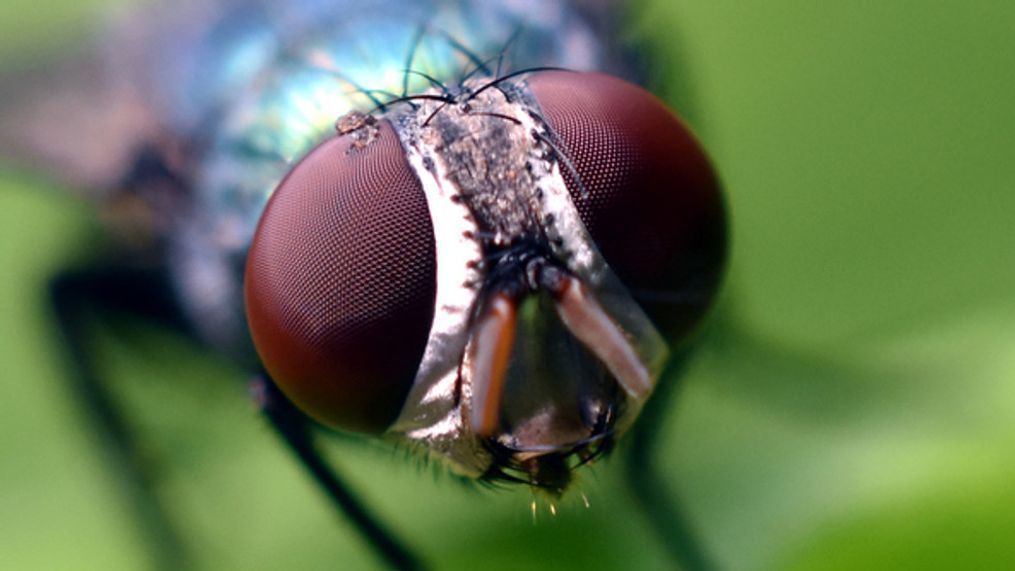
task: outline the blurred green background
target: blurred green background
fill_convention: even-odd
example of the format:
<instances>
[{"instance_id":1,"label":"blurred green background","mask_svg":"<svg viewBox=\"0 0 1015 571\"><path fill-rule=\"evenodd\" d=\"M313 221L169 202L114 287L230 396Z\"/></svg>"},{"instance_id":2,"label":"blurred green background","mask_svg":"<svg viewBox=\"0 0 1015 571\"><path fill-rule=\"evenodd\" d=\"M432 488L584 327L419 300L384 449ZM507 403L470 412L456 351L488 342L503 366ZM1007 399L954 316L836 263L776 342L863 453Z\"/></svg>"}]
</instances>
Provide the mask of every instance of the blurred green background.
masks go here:
<instances>
[{"instance_id":1,"label":"blurred green background","mask_svg":"<svg viewBox=\"0 0 1015 571\"><path fill-rule=\"evenodd\" d=\"M630 14L631 37L651 51L658 91L689 115L725 178L733 224L733 262L724 294L665 425L659 462L715 558L728 569L1015 569L1015 73L1015 3L989 0L895 0L887 2L726 2L643 0ZM0 569L136 569L146 562L117 479L107 468L101 448L66 392L43 286L53 271L92 252L100 234L90 207L35 178L6 171L0 192ZM377 564L331 511L254 414L237 371L165 332L128 321L96 326L96 347L151 454L161 461L164 491L194 545L199 566L208 569L370 569ZM668 569L664 552L626 496L619 462L606 461L580 476L579 487L592 501L589 510L572 496L557 515L532 524L527 490L496 492L467 488L384 447L337 440L328 450L368 501L431 561L446 569ZM0 69L70 44L92 27L101 2L8 2L0 4Z\"/></svg>"}]
</instances>

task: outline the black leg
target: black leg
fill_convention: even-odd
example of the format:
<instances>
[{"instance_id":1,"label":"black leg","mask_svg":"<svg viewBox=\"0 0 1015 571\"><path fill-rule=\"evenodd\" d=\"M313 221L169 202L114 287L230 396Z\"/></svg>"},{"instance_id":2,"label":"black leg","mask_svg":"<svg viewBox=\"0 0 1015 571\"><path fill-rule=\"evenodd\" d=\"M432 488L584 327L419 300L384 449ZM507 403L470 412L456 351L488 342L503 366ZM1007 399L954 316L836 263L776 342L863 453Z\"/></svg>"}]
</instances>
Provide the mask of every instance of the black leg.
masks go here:
<instances>
[{"instance_id":1,"label":"black leg","mask_svg":"<svg viewBox=\"0 0 1015 571\"><path fill-rule=\"evenodd\" d=\"M677 498L673 497L664 477L658 470L655 459L661 422L672 405L675 389L680 383L678 378L687 363L687 354L681 354L673 357L663 376L663 381L646 404L638 421L627 436L627 456L626 460L627 482L635 500L673 559L684 571L707 571L716 569L702 547Z\"/></svg>"},{"instance_id":2,"label":"black leg","mask_svg":"<svg viewBox=\"0 0 1015 571\"><path fill-rule=\"evenodd\" d=\"M110 268L63 274L52 281L50 288L51 299L62 340L71 368L68 378L72 392L83 405L90 422L105 444L105 453L121 477L120 483L125 491L151 553L153 568L169 570L185 568L188 560L181 534L169 516L166 502L160 497L156 484L158 475L136 438L130 424L102 379L90 352L88 318L98 310L120 308L179 323L179 318L170 317L171 310L160 304L160 297L169 294L157 272Z\"/></svg>"},{"instance_id":3,"label":"black leg","mask_svg":"<svg viewBox=\"0 0 1015 571\"><path fill-rule=\"evenodd\" d=\"M276 431L327 494L340 514L348 519L381 558L392 568L403 570L422 569L421 564L395 536L370 514L333 469L324 461L315 444L312 423L297 409L292 405L267 376L262 374L255 378L252 384L252 392L263 413Z\"/></svg>"},{"instance_id":4,"label":"black leg","mask_svg":"<svg viewBox=\"0 0 1015 571\"><path fill-rule=\"evenodd\" d=\"M104 382L90 351L90 320L110 311L119 311L147 319L187 335L191 332L176 302L164 269L139 269L110 266L65 273L52 280L50 292L57 323L71 368L70 386L103 441L111 463L124 481L124 486L151 553L154 569L167 570L186 568L189 561L182 535L173 522L167 504L158 493L157 474L114 396ZM391 567L399 569L420 569L421 565L359 502L317 452L309 420L291 405L270 381L258 382L259 400L265 415L289 447L293 450L334 504Z\"/></svg>"}]
</instances>

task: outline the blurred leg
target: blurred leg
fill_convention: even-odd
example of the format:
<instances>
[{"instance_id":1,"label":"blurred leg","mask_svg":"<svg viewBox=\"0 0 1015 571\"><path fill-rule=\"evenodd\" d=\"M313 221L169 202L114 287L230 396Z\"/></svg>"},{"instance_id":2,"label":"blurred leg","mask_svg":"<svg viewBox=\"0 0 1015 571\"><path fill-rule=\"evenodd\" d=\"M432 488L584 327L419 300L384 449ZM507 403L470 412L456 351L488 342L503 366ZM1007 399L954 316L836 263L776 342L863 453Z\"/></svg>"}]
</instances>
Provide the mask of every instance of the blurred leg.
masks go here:
<instances>
[{"instance_id":1,"label":"blurred leg","mask_svg":"<svg viewBox=\"0 0 1015 571\"><path fill-rule=\"evenodd\" d=\"M676 563L685 571L707 571L715 568L697 537L694 527L688 520L679 499L666 483L671 479L660 473L655 461L663 421L674 404L674 396L680 383L679 377L686 365L688 358L686 352L674 356L664 373L661 382L645 406L639 419L626 437L627 455L626 459L627 482L638 506Z\"/></svg>"},{"instance_id":2,"label":"blurred leg","mask_svg":"<svg viewBox=\"0 0 1015 571\"><path fill-rule=\"evenodd\" d=\"M252 391L265 417L327 495L340 515L348 519L381 558L393 569L420 569L421 565L407 547L403 544L368 511L320 454L315 443L312 422L290 403L267 376L262 374L256 377L252 384Z\"/></svg>"},{"instance_id":3,"label":"blurred leg","mask_svg":"<svg viewBox=\"0 0 1015 571\"><path fill-rule=\"evenodd\" d=\"M191 334L162 269L139 269L108 266L63 273L51 282L50 293L58 327L71 368L68 378L71 390L105 445L105 450L122 484L151 553L154 569L186 569L188 560L182 532L174 525L167 505L158 492L158 475L151 458L138 441L129 421L101 376L90 350L90 319L99 318L107 311L119 311L150 320L185 334ZM262 379L256 384L264 414L335 505L392 568L417 570L420 566L407 549L373 518L320 456L315 447L310 422L281 395L270 381Z\"/></svg>"},{"instance_id":4,"label":"blurred leg","mask_svg":"<svg viewBox=\"0 0 1015 571\"><path fill-rule=\"evenodd\" d=\"M158 272L113 268L103 268L63 274L51 281L50 293L57 323L70 367L68 378L71 390L86 412L88 419L104 443L105 452L119 477L118 481L139 523L155 569L180 569L186 567L187 558L181 532L174 526L165 502L158 492L158 473L137 440L128 420L101 377L89 348L90 330L87 317L100 314L97 310L120 309L141 313L172 325L181 325L179 316L167 302L171 297Z\"/></svg>"}]
</instances>

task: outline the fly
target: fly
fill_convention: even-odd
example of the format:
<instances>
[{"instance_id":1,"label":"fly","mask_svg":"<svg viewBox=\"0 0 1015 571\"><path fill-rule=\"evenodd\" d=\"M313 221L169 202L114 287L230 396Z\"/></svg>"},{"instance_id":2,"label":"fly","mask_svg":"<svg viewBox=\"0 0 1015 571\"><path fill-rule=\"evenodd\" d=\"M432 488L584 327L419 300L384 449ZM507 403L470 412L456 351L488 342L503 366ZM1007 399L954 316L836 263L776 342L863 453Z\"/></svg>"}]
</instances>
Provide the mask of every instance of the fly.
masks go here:
<instances>
[{"instance_id":1,"label":"fly","mask_svg":"<svg viewBox=\"0 0 1015 571\"><path fill-rule=\"evenodd\" d=\"M554 2L306 2L276 8L252 2L223 5L215 17L183 18L175 25L148 23L139 72L115 101L142 105L105 110L112 117L131 109L141 117L124 135L128 168L72 153L66 172L83 182L114 190L108 204L139 203L125 223L144 235L132 256L95 271L63 275L54 282L54 303L90 403L125 457L135 444L116 429L118 412L109 408L102 384L74 332L76 315L87 304L113 304L176 323L214 349L261 373L254 389L265 415L334 501L392 567L414 567L414 555L364 509L318 453L308 416L335 429L378 435L440 460L454 472L476 480L524 483L555 498L566 492L575 470L614 449L615 441L631 428L715 294L725 258L725 218L716 175L693 135L658 99L630 82L599 71L625 72L621 51L608 42L609 5ZM12 146L23 156L59 156L51 140L32 139L31 121ZM140 287L155 294L123 303L119 292ZM193 43L182 53L168 47L182 36Z\"/></svg>"}]
</instances>

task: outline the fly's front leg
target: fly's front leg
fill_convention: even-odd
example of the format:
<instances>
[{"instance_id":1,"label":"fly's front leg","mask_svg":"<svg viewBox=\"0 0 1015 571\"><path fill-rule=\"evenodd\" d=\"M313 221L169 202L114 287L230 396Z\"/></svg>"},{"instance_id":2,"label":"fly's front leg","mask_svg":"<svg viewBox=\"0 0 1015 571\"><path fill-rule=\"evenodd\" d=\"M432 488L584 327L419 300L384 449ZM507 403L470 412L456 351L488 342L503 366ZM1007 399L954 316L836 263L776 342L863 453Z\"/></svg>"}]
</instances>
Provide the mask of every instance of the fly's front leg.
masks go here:
<instances>
[{"instance_id":1,"label":"fly's front leg","mask_svg":"<svg viewBox=\"0 0 1015 571\"><path fill-rule=\"evenodd\" d=\"M379 522L361 502L337 473L324 459L317 447L313 423L286 398L264 373L256 376L251 384L251 392L262 413L282 439L327 495L340 515L348 519L376 553L392 568L403 570L421 569L422 565L411 552L392 532Z\"/></svg>"},{"instance_id":2,"label":"fly's front leg","mask_svg":"<svg viewBox=\"0 0 1015 571\"><path fill-rule=\"evenodd\" d=\"M681 384L678 378L686 367L688 356L686 351L672 357L653 395L647 402L638 421L627 436L626 479L634 499L672 558L684 571L708 571L716 568L706 552L678 497L670 489L665 476L659 472L655 457L657 453L662 422L668 410L672 409L677 386Z\"/></svg>"},{"instance_id":3,"label":"fly's front leg","mask_svg":"<svg viewBox=\"0 0 1015 571\"><path fill-rule=\"evenodd\" d=\"M117 480L125 491L150 551L154 569L184 569L188 559L181 533L172 520L167 504L158 491L158 474L144 448L135 436L132 425L107 385L91 352L92 319L110 310L120 310L150 318L175 327L182 327L182 321L172 304L172 297L160 271L108 267L64 273L53 279L50 285L50 296L63 346L69 365L69 387L86 412L88 419L103 442L108 460L123 477Z\"/></svg>"}]
</instances>

